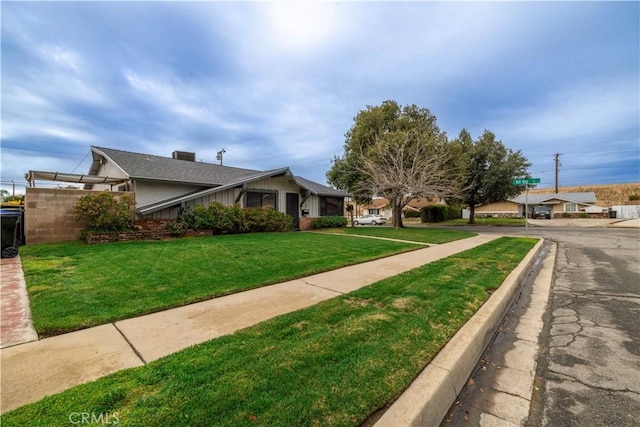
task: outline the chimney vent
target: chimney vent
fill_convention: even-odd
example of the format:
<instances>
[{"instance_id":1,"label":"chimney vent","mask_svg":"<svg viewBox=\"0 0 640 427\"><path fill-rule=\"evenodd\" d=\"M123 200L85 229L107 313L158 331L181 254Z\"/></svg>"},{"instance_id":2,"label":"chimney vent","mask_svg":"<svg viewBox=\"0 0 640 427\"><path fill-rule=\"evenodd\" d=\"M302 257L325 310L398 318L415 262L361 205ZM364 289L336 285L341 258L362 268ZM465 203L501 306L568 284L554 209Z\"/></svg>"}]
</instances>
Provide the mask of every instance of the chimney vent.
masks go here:
<instances>
[{"instance_id":1,"label":"chimney vent","mask_svg":"<svg viewBox=\"0 0 640 427\"><path fill-rule=\"evenodd\" d=\"M196 154L192 152L178 151L174 151L172 154L172 158L174 159L190 161L195 162L196 158Z\"/></svg>"}]
</instances>

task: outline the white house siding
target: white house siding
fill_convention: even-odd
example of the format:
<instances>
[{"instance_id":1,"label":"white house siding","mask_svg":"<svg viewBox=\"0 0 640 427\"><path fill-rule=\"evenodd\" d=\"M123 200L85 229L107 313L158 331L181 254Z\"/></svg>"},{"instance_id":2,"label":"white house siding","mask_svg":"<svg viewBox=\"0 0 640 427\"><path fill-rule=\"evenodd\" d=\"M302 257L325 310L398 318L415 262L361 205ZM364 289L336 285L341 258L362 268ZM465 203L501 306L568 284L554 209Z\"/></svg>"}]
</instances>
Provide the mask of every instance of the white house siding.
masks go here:
<instances>
[{"instance_id":1,"label":"white house siding","mask_svg":"<svg viewBox=\"0 0 640 427\"><path fill-rule=\"evenodd\" d=\"M117 178L123 178L125 179L129 177L118 167L114 164L110 162L106 162L100 166L98 170L96 175L104 177ZM114 186L107 184L94 184L91 190L102 191L117 191L119 186Z\"/></svg>"},{"instance_id":2,"label":"white house siding","mask_svg":"<svg viewBox=\"0 0 640 427\"><path fill-rule=\"evenodd\" d=\"M214 202L218 202L223 204L226 206L233 206L237 197L241 189L235 188L204 196L190 201L185 202L183 206L193 209L196 205L200 205L207 206ZM242 198L238 203L242 203Z\"/></svg>"},{"instance_id":3,"label":"white house siding","mask_svg":"<svg viewBox=\"0 0 640 427\"><path fill-rule=\"evenodd\" d=\"M136 194L136 200L137 206L143 206L182 195L202 189L203 187L192 185L186 185L158 182L135 180L133 189Z\"/></svg>"},{"instance_id":4,"label":"white house siding","mask_svg":"<svg viewBox=\"0 0 640 427\"><path fill-rule=\"evenodd\" d=\"M308 217L320 217L320 208L319 197L316 195L310 195L304 202L301 209L305 209L309 211ZM300 201L302 201L304 197L300 196Z\"/></svg>"}]
</instances>

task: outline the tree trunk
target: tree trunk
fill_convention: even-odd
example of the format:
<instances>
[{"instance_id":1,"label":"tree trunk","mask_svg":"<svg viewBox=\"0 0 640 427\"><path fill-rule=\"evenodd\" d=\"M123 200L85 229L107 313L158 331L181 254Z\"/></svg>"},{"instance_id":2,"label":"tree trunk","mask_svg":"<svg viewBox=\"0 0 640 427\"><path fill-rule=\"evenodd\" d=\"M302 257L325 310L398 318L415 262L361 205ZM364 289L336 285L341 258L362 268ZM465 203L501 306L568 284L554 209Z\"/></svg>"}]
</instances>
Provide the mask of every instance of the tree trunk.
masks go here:
<instances>
[{"instance_id":1,"label":"tree trunk","mask_svg":"<svg viewBox=\"0 0 640 427\"><path fill-rule=\"evenodd\" d=\"M403 228L402 215L402 204L401 200L394 200L393 203L392 207L393 213L392 212L393 218L393 225L394 229Z\"/></svg>"},{"instance_id":2,"label":"tree trunk","mask_svg":"<svg viewBox=\"0 0 640 427\"><path fill-rule=\"evenodd\" d=\"M469 207L470 209L470 215L469 219L468 224L473 225L475 225L475 205L474 203L470 203Z\"/></svg>"}]
</instances>

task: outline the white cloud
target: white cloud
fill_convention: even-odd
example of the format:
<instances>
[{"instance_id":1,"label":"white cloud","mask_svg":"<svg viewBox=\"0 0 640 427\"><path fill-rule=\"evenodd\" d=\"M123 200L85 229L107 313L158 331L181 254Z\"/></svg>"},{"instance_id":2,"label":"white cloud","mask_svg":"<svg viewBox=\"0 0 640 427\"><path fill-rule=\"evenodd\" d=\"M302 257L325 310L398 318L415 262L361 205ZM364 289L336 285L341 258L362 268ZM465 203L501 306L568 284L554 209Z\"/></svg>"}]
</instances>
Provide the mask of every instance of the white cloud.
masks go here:
<instances>
[{"instance_id":1,"label":"white cloud","mask_svg":"<svg viewBox=\"0 0 640 427\"><path fill-rule=\"evenodd\" d=\"M202 126L209 126L230 131L235 131L239 130L239 125L225 115L223 106L221 106L220 100L215 98L215 88L208 87L209 83L205 81L201 81L189 84L179 81L176 77L171 78L145 75L140 74L129 69L124 69L122 72L127 82L138 96L158 111L165 111L170 115L176 115L180 118L196 123Z\"/></svg>"},{"instance_id":2,"label":"white cloud","mask_svg":"<svg viewBox=\"0 0 640 427\"><path fill-rule=\"evenodd\" d=\"M67 47L45 44L38 49L39 56L46 62L53 66L57 66L70 69L75 72L78 72L82 71L82 62L81 55L76 51Z\"/></svg>"}]
</instances>

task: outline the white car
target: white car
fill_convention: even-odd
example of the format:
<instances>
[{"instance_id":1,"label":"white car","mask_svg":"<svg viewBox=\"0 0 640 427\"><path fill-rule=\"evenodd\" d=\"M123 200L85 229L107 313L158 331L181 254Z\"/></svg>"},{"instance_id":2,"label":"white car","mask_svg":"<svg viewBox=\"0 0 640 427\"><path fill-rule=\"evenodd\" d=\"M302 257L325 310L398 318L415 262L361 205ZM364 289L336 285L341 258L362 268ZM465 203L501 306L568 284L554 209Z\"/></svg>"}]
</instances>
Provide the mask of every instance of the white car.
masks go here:
<instances>
[{"instance_id":1,"label":"white car","mask_svg":"<svg viewBox=\"0 0 640 427\"><path fill-rule=\"evenodd\" d=\"M375 225L379 225L386 224L387 220L383 217L378 215L372 214L368 214L354 219L354 225L368 225L366 224Z\"/></svg>"}]
</instances>

